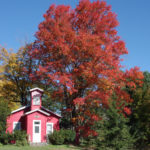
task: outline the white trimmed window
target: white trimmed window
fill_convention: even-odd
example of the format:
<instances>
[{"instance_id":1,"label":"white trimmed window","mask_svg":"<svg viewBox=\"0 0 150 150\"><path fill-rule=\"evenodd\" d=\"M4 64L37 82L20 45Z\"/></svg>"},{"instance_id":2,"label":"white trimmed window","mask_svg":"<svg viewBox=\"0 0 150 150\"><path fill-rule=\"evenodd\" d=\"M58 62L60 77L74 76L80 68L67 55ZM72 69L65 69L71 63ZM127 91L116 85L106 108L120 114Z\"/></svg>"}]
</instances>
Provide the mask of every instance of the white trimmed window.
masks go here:
<instances>
[{"instance_id":1,"label":"white trimmed window","mask_svg":"<svg viewBox=\"0 0 150 150\"><path fill-rule=\"evenodd\" d=\"M40 96L38 95L36 96L34 96L33 99L33 105L40 105Z\"/></svg>"},{"instance_id":2,"label":"white trimmed window","mask_svg":"<svg viewBox=\"0 0 150 150\"><path fill-rule=\"evenodd\" d=\"M21 130L21 122L13 122L13 131L20 130Z\"/></svg>"},{"instance_id":3,"label":"white trimmed window","mask_svg":"<svg viewBox=\"0 0 150 150\"><path fill-rule=\"evenodd\" d=\"M46 126L46 134L50 134L53 133L53 123L47 123Z\"/></svg>"}]
</instances>

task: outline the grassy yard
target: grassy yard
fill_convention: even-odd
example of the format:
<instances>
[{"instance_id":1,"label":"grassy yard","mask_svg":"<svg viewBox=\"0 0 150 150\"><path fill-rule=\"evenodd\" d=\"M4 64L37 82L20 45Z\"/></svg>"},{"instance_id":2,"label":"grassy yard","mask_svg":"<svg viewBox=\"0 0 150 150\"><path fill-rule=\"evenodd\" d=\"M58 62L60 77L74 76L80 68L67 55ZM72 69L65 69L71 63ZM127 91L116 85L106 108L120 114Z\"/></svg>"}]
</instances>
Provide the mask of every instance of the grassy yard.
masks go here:
<instances>
[{"instance_id":1,"label":"grassy yard","mask_svg":"<svg viewBox=\"0 0 150 150\"><path fill-rule=\"evenodd\" d=\"M19 147L11 145L7 145L5 146L0 146L0 150L81 150L81 148L73 146L67 145L62 145L58 146L60 145L56 146L52 145L42 146L37 146L39 147L33 146L22 146L24 147L21 146Z\"/></svg>"}]
</instances>

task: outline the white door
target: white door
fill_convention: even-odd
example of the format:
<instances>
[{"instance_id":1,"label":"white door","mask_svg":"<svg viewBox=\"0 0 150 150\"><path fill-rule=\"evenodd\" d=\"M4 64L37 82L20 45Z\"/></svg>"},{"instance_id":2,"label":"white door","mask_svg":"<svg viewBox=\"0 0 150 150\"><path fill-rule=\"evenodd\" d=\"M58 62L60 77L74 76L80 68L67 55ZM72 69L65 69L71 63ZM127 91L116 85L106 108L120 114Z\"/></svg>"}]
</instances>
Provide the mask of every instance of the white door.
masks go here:
<instances>
[{"instance_id":1,"label":"white door","mask_svg":"<svg viewBox=\"0 0 150 150\"><path fill-rule=\"evenodd\" d=\"M36 143L40 143L41 141L41 121L39 120L34 120L33 123L33 142Z\"/></svg>"}]
</instances>

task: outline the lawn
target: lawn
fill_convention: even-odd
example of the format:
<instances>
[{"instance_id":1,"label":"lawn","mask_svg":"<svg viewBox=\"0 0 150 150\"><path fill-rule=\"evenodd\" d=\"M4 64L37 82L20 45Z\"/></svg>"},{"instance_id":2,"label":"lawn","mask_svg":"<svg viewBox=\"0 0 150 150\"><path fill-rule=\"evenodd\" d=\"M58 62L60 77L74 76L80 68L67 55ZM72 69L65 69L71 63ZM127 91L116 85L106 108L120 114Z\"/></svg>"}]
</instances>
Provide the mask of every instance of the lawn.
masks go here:
<instances>
[{"instance_id":1,"label":"lawn","mask_svg":"<svg viewBox=\"0 0 150 150\"><path fill-rule=\"evenodd\" d=\"M67 145L61 145L59 146L60 145L54 146L55 145L40 146L36 147L38 146L25 146L21 147L23 146L18 147L13 145L8 145L4 146L0 146L0 150L81 150L81 148L73 146Z\"/></svg>"}]
</instances>

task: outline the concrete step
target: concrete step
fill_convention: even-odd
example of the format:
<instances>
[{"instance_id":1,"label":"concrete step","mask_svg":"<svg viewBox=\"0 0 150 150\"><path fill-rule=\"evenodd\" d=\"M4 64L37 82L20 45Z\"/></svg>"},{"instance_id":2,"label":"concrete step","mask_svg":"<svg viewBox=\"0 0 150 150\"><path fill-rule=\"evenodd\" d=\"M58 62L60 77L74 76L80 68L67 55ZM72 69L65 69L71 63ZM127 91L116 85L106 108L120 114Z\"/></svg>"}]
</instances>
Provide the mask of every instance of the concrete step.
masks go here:
<instances>
[{"instance_id":1,"label":"concrete step","mask_svg":"<svg viewBox=\"0 0 150 150\"><path fill-rule=\"evenodd\" d=\"M49 145L47 143L30 143L30 146L42 146Z\"/></svg>"}]
</instances>

